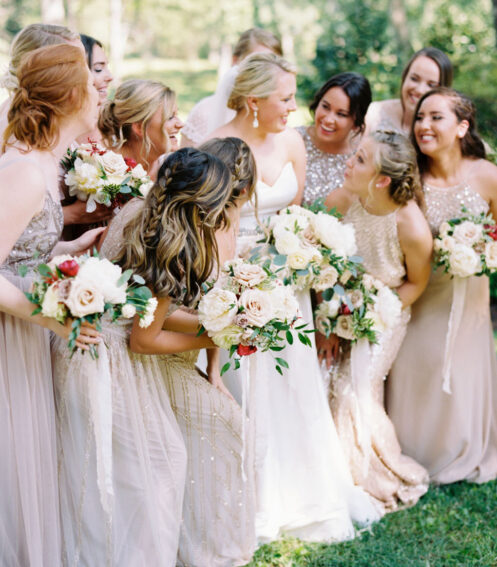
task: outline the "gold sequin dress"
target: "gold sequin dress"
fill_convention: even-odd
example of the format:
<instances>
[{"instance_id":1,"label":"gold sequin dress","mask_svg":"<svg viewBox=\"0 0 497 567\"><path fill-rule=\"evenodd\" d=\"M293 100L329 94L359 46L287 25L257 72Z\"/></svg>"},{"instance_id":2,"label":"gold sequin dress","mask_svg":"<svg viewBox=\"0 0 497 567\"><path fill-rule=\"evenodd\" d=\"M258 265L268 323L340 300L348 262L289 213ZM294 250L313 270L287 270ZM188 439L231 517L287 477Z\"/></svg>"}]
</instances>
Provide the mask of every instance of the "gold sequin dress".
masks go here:
<instances>
[{"instance_id":1,"label":"gold sequin dress","mask_svg":"<svg viewBox=\"0 0 497 567\"><path fill-rule=\"evenodd\" d=\"M330 386L330 404L337 429L355 482L380 502L386 512L394 510L400 505L413 505L428 489L428 476L426 470L412 459L402 454L393 425L385 411L383 403L384 380L403 340L409 318L409 309L404 309L398 326L380 335L379 343L369 347L369 390L366 394L368 402L366 407L353 384L350 351L346 352L332 374ZM359 255L363 258L366 271L392 288L399 287L405 276L404 258L398 241L396 212L383 216L369 214L357 200L348 211L344 220L355 227Z\"/></svg>"},{"instance_id":2,"label":"gold sequin dress","mask_svg":"<svg viewBox=\"0 0 497 567\"><path fill-rule=\"evenodd\" d=\"M452 302L454 281L440 269L432 274L426 290L413 306L408 332L388 379L387 394L387 409L396 428L403 450L428 468L432 482L449 483L462 480L484 482L497 477L497 365L489 309L489 285L487 277L468 277L461 323L458 327L453 348L450 381L452 393L442 391L442 368ZM427 219L435 236L442 221L460 216L462 204L473 214L488 210L488 204L467 182L454 187L440 188L424 185L427 210Z\"/></svg>"},{"instance_id":3,"label":"gold sequin dress","mask_svg":"<svg viewBox=\"0 0 497 567\"><path fill-rule=\"evenodd\" d=\"M0 565L11 567L56 567L60 565L60 534L56 458L55 411L53 399L52 372L50 358L50 338L48 330L0 311ZM33 268L48 260L61 234L63 223L62 209L48 188L42 210L31 219L6 259L0 266L0 275L23 291L28 291L33 278ZM2 166L18 162L20 167L31 166L40 167L34 159L27 156L13 159L6 155L2 160ZM18 272L21 265L29 269L24 279ZM23 197L19 187L19 198Z\"/></svg>"},{"instance_id":4,"label":"gold sequin dress","mask_svg":"<svg viewBox=\"0 0 497 567\"><path fill-rule=\"evenodd\" d=\"M302 204L309 205L321 198L325 198L332 191L342 186L346 167L346 162L352 154L333 154L325 152L316 147L308 132L308 127L304 126L296 127L296 129L302 137L305 145L307 158L306 165L306 179Z\"/></svg>"}]
</instances>

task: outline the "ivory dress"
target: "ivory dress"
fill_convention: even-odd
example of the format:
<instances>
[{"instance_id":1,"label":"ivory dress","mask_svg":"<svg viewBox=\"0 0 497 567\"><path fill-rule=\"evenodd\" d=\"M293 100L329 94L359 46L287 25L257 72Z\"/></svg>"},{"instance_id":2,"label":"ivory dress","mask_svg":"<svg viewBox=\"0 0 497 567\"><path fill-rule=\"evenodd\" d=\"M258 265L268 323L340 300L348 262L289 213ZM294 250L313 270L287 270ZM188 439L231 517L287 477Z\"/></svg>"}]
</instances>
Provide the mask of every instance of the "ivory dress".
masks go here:
<instances>
[{"instance_id":1,"label":"ivory dress","mask_svg":"<svg viewBox=\"0 0 497 567\"><path fill-rule=\"evenodd\" d=\"M386 512L395 510L399 504L412 505L428 490L428 475L426 470L412 459L402 454L393 425L385 411L383 401L384 381L405 335L410 313L409 308L403 310L398 326L380 335L378 344L370 345L367 365L368 375L365 383L353 376L350 348L344 355L331 377L330 392L330 404L338 433L355 481L380 502ZM357 254L362 257L366 272L393 289L403 282L406 274L403 254L398 241L396 211L387 215L379 216L368 213L357 199L351 206L344 220L354 226L358 250Z\"/></svg>"},{"instance_id":2,"label":"ivory dress","mask_svg":"<svg viewBox=\"0 0 497 567\"><path fill-rule=\"evenodd\" d=\"M389 376L387 394L387 409L397 431L403 450L428 468L432 482L450 483L462 480L484 482L497 477L497 365L489 309L489 285L487 277L468 277L461 323L455 331L455 339L451 353L450 394L442 390L442 368L452 302L454 281L440 269L432 274L428 287L414 305L407 335ZM442 221L460 216L462 204L473 214L488 210L488 204L467 182L447 188L424 187L428 219L432 232L436 235Z\"/></svg>"},{"instance_id":3,"label":"ivory dress","mask_svg":"<svg viewBox=\"0 0 497 567\"><path fill-rule=\"evenodd\" d=\"M40 567L60 565L60 533L56 459L55 410L54 406L49 332L39 326L0 312L0 565L11 567ZM48 259L61 234L63 223L62 209L47 187L45 202L42 211L33 217L0 268L0 274L23 291L28 291L32 280L32 269ZM20 166L27 163L40 167L35 160L27 156L4 161L2 167L18 160ZM20 277L18 270L21 265L29 268L26 277Z\"/></svg>"},{"instance_id":4,"label":"ivory dress","mask_svg":"<svg viewBox=\"0 0 497 567\"><path fill-rule=\"evenodd\" d=\"M161 357L132 354L128 348L131 321L119 323L103 323L103 344L99 346L99 358L95 361L87 354L76 353L71 359L65 341L56 338L52 349L58 420L60 501L64 543L64 563L71 566L126 567L173 567L176 563L179 539L186 471L186 450L162 378ZM101 256L111 256L121 241L126 208L113 222L101 250Z\"/></svg>"},{"instance_id":5,"label":"ivory dress","mask_svg":"<svg viewBox=\"0 0 497 567\"><path fill-rule=\"evenodd\" d=\"M309 205L321 198L326 198L330 192L342 186L344 179L344 174L346 167L346 162L352 154L333 154L325 152L316 147L309 134L307 126L302 126L295 128L302 137L305 145L307 158L306 163L306 179L302 204Z\"/></svg>"},{"instance_id":6,"label":"ivory dress","mask_svg":"<svg viewBox=\"0 0 497 567\"><path fill-rule=\"evenodd\" d=\"M278 354L288 362L290 370L284 370L282 377L276 372L273 357L270 353L257 353L243 359L241 370L228 372L225 383L241 401L243 387L248 400L250 423L250 437L255 443L256 488L257 500L256 533L260 542L273 540L285 534L311 541L336 541L352 538L354 534L353 520L364 524L380 518L380 513L367 494L354 485L344 457L331 415L318 362L314 339L311 333L312 348L302 345L298 340ZM259 218L263 220L289 204L296 195L298 186L291 162L285 165L273 187L259 180L257 186ZM252 204L247 202L241 210L240 229L237 245L239 253L253 246L260 235L256 234L257 222ZM309 292L301 292L297 294L304 322L313 323Z\"/></svg>"}]
</instances>

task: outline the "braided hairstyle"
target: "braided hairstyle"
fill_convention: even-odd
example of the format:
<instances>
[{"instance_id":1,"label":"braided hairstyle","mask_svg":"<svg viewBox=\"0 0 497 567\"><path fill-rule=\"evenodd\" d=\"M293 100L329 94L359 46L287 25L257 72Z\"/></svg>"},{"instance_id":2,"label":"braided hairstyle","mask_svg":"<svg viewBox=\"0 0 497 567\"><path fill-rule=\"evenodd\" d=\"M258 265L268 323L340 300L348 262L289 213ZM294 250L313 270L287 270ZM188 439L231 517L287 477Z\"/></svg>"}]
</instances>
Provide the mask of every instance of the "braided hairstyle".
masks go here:
<instances>
[{"instance_id":1,"label":"braided hairstyle","mask_svg":"<svg viewBox=\"0 0 497 567\"><path fill-rule=\"evenodd\" d=\"M123 245L116 261L125 269L130 269L142 276L157 296L162 297L168 296L189 306L194 306L199 297L202 283L208 279L218 262L218 255L215 232L224 226L223 212L231 192L231 177L228 169L219 158L193 148L183 148L169 155L159 170L157 181L149 192L141 209L128 223L123 230Z\"/></svg>"},{"instance_id":2,"label":"braided hairstyle","mask_svg":"<svg viewBox=\"0 0 497 567\"><path fill-rule=\"evenodd\" d=\"M198 148L219 158L228 168L232 175L232 179L231 194L227 204L226 213L236 205L241 196L245 201L252 201L257 211L257 195L255 190L257 181L257 172L255 159L249 147L242 139L235 137L209 139ZM229 225L228 215L226 214L226 225Z\"/></svg>"},{"instance_id":3,"label":"braided hairstyle","mask_svg":"<svg viewBox=\"0 0 497 567\"><path fill-rule=\"evenodd\" d=\"M371 137L377 142L373 160L378 174L388 176L391 180L389 188L389 195L394 202L401 206L414 198L420 207L424 208L424 201L415 149L407 137L395 130L379 129L371 133Z\"/></svg>"}]
</instances>

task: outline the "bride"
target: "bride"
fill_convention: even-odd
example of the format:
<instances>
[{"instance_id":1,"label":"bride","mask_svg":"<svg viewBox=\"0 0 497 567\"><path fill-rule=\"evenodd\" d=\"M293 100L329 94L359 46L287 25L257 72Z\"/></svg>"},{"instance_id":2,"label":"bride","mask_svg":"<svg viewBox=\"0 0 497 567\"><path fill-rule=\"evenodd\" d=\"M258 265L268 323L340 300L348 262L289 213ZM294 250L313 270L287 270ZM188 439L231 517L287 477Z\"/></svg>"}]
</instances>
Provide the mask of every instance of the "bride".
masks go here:
<instances>
[{"instance_id":1,"label":"bride","mask_svg":"<svg viewBox=\"0 0 497 567\"><path fill-rule=\"evenodd\" d=\"M327 402L313 338L311 334L312 350L298 342L287 348L280 354L290 365L281 377L275 370L272 356L268 353L259 353L244 360L241 370L227 376L227 386L239 399L243 381L249 373L249 406L255 438L257 500L256 533L261 542L273 540L283 533L311 541L330 541L350 538L354 536L353 520L365 523L378 518L379 514L367 495L354 485L343 455ZM226 125L213 132L212 137L239 137L249 145L256 160L259 178L256 188L260 221L291 204L300 204L305 180L305 150L302 139L296 131L287 127L288 114L295 110L296 75L294 67L280 56L265 54L253 54L242 63L227 106L236 111L236 116ZM250 202L242 207L237 245L238 254L254 245L256 237L257 218L254 206ZM309 293L300 293L298 297L304 321L313 322Z\"/></svg>"}]
</instances>

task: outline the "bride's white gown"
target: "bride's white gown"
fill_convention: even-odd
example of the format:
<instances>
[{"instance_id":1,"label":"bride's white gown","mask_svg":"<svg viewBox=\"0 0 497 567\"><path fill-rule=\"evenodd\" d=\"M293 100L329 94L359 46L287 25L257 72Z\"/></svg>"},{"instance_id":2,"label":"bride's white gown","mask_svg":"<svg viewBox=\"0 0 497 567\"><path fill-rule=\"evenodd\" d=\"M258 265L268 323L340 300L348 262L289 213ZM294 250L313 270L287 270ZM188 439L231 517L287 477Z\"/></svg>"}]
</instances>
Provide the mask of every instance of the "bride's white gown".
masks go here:
<instances>
[{"instance_id":1,"label":"bride's white gown","mask_svg":"<svg viewBox=\"0 0 497 567\"><path fill-rule=\"evenodd\" d=\"M312 348L304 346L297 340L278 355L288 361L289 367L281 377L276 371L272 353L259 353L243 359L241 370L225 373L225 383L240 402L242 398L242 381L250 378L251 384L245 384L252 434L246 437L255 439L257 499L256 533L260 542L273 540L283 533L311 541L330 541L351 538L354 534L352 520L363 524L379 519L380 513L366 493L354 485L333 422L318 362L314 338L311 333ZM283 168L273 187L259 180L257 187L259 217L261 221L289 204L297 194L298 184L292 165L289 161ZM255 231L257 224L252 204L248 203L242 209L237 249L240 255L258 239ZM298 296L303 319L312 329L312 311L309 292L300 292Z\"/></svg>"}]
</instances>

